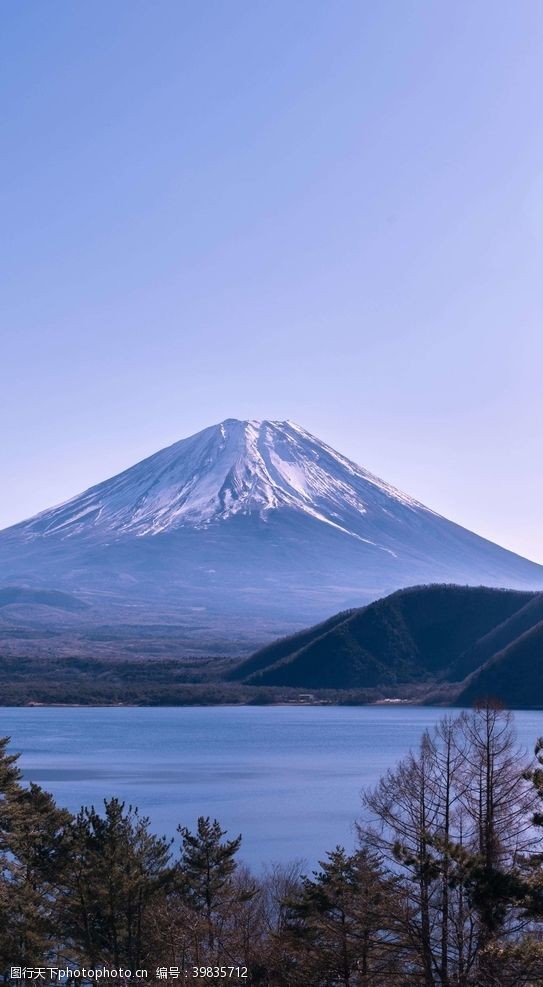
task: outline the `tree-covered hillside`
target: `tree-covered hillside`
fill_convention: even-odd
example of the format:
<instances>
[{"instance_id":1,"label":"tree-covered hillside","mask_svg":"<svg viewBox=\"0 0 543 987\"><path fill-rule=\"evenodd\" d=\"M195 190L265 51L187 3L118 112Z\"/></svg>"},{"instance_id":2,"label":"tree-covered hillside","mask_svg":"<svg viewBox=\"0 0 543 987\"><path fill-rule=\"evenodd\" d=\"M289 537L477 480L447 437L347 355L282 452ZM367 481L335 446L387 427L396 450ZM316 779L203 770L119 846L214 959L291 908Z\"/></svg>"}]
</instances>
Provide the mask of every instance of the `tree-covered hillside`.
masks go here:
<instances>
[{"instance_id":1,"label":"tree-covered hillside","mask_svg":"<svg viewBox=\"0 0 543 987\"><path fill-rule=\"evenodd\" d=\"M343 613L307 631L279 641L259 651L237 667L230 677L255 685L348 689L406 685L423 682L461 681L472 668L478 650L491 634L541 601L543 597L531 593L478 587L436 585L402 590L363 608ZM526 620L537 619L536 610ZM518 619L518 627L526 626Z\"/></svg>"}]
</instances>

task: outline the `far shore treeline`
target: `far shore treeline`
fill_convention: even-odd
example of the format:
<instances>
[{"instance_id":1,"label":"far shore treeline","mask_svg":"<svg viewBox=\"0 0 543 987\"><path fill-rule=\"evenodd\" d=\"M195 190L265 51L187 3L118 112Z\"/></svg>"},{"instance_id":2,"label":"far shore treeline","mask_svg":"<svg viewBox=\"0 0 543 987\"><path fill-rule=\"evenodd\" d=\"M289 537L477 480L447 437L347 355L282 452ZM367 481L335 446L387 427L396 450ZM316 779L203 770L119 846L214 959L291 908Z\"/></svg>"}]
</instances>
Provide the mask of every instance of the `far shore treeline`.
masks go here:
<instances>
[{"instance_id":1,"label":"far shore treeline","mask_svg":"<svg viewBox=\"0 0 543 987\"><path fill-rule=\"evenodd\" d=\"M41 969L97 970L146 970L146 983L183 981L244 983L269 987L377 987L421 985L428 987L509 987L543 983L543 756L539 740L531 762L517 746L512 715L489 702L454 718L447 717L421 738L420 746L386 773L374 789L364 792L355 851L332 847L313 873L303 873L300 864L268 865L256 876L240 862L241 835L225 833L218 822L202 815L194 832L180 824L175 841L154 835L149 820L113 796L100 809L85 807L74 817L36 784L25 785L7 737L0 742L0 967L4 982L18 985Z\"/></svg>"}]
</instances>

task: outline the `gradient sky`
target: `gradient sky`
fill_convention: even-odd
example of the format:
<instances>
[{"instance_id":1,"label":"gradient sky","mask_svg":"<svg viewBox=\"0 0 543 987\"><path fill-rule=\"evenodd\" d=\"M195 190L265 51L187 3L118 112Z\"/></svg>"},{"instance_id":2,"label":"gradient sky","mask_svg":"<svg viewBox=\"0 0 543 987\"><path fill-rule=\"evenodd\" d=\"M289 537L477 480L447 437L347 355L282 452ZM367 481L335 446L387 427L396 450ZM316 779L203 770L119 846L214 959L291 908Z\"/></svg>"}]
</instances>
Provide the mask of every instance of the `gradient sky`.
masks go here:
<instances>
[{"instance_id":1,"label":"gradient sky","mask_svg":"<svg viewBox=\"0 0 543 987\"><path fill-rule=\"evenodd\" d=\"M124 0L78 3L4 3L0 14L1 184L2 197L0 407L2 426L0 525L7 525L66 498L187 434L227 417L293 419L346 454L445 515L523 554L543 562L542 366L543 362L543 3L479 1L243 0Z\"/></svg>"}]
</instances>

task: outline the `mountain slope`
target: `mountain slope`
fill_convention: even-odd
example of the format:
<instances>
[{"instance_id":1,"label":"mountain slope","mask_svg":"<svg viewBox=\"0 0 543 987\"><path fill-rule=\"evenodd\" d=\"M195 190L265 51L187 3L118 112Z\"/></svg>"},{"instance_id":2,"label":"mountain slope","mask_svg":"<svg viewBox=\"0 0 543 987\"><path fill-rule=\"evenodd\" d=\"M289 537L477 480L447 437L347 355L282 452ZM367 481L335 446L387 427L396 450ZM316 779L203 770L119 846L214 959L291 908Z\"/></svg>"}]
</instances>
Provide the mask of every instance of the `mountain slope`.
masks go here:
<instances>
[{"instance_id":1,"label":"mountain slope","mask_svg":"<svg viewBox=\"0 0 543 987\"><path fill-rule=\"evenodd\" d=\"M48 591L30 590L23 587L13 586L0 587L0 608L8 607L14 605L34 605L50 607L70 611L78 611L86 609L83 603L71 595L56 591Z\"/></svg>"},{"instance_id":2,"label":"mountain slope","mask_svg":"<svg viewBox=\"0 0 543 987\"><path fill-rule=\"evenodd\" d=\"M543 593L530 597L527 603L477 641L475 645L462 654L451 667L450 676L452 681L461 681L483 666L496 655L500 653L519 640L521 636L530 631L543 620Z\"/></svg>"},{"instance_id":3,"label":"mountain slope","mask_svg":"<svg viewBox=\"0 0 543 987\"><path fill-rule=\"evenodd\" d=\"M457 705L469 705L481 698L488 697L499 700L509 707L524 708L543 708L543 620L526 631L467 678L457 697Z\"/></svg>"},{"instance_id":4,"label":"mountain slope","mask_svg":"<svg viewBox=\"0 0 543 987\"><path fill-rule=\"evenodd\" d=\"M164 449L133 467L57 507L46 511L12 529L28 540L40 536L108 538L131 535L142 536L170 532L184 527L199 528L240 515L266 517L270 511L286 509L317 520L359 540L364 540L360 527L360 517L381 508L390 501L414 510L426 510L417 502L346 459L292 423L228 420Z\"/></svg>"},{"instance_id":5,"label":"mountain slope","mask_svg":"<svg viewBox=\"0 0 543 987\"><path fill-rule=\"evenodd\" d=\"M494 589L451 586L427 586L402 590L365 607L337 617L306 632L275 643L259 651L237 667L230 677L252 685L339 689L370 688L430 681L454 681L454 665L462 663L462 656L495 628L511 618L536 598L534 594Z\"/></svg>"},{"instance_id":6,"label":"mountain slope","mask_svg":"<svg viewBox=\"0 0 543 987\"><path fill-rule=\"evenodd\" d=\"M433 581L543 589L543 568L503 549L452 523L342 456L292 422L226 420L169 447L64 503L0 533L0 583L70 592L108 613L108 619L124 619L125 612L155 615L172 606L188 624L205 622L212 616L223 623L223 636L233 634L224 620L235 617L237 629L269 618L278 633L323 617L335 610L356 606L403 586Z\"/></svg>"}]
</instances>

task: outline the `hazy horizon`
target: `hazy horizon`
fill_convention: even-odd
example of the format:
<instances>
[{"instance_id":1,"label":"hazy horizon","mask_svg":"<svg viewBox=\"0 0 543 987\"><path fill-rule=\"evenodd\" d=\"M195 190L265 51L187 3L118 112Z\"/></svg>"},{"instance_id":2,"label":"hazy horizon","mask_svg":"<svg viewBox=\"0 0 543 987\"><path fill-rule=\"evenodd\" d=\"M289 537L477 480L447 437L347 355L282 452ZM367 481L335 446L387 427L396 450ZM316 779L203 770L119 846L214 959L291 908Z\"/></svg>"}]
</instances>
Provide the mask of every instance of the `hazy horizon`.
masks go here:
<instances>
[{"instance_id":1,"label":"hazy horizon","mask_svg":"<svg viewBox=\"0 0 543 987\"><path fill-rule=\"evenodd\" d=\"M1 529L69 498L187 435L229 417L294 420L326 443L441 514L521 555L543 563L541 420L543 197L543 134L538 126L543 58L543 8L535 0L499 10L489 1L437 5L310 2L200 6L164 0L153 8L120 0L113 6L63 5L51 9L33 0L3 10L0 41L2 85L3 282L1 388L4 481L0 486Z\"/></svg>"}]
</instances>

